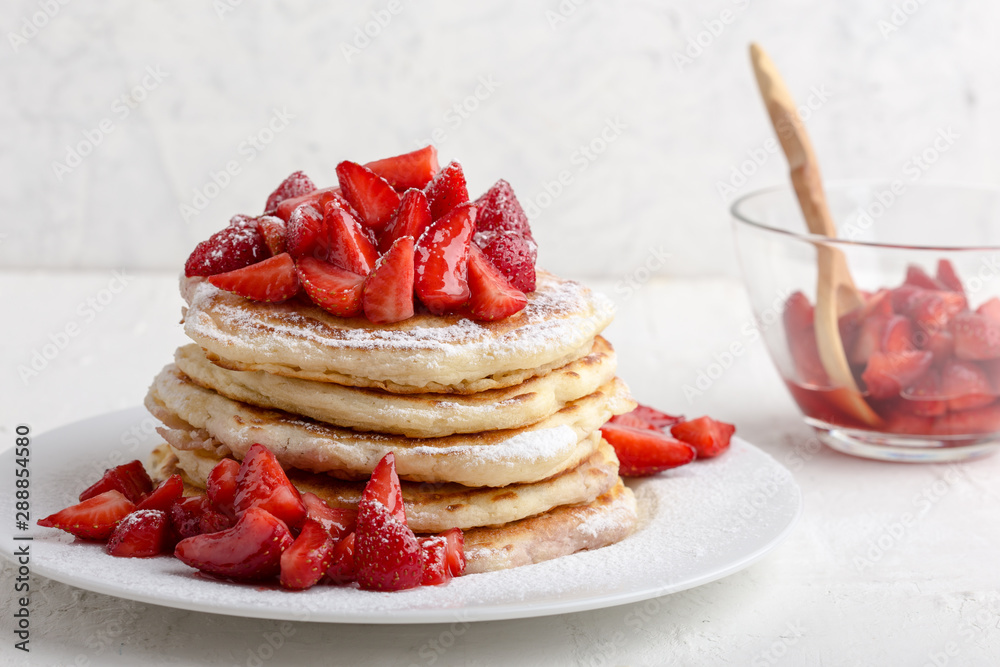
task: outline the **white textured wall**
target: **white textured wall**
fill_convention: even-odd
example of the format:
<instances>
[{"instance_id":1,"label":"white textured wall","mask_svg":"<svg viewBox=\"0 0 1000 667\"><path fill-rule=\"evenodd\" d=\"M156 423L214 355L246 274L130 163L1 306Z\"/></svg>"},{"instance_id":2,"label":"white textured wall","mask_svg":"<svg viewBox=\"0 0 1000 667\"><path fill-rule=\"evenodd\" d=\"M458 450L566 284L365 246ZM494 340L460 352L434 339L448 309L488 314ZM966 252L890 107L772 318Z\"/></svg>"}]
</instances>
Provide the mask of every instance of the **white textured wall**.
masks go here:
<instances>
[{"instance_id":1,"label":"white textured wall","mask_svg":"<svg viewBox=\"0 0 1000 667\"><path fill-rule=\"evenodd\" d=\"M414 148L440 127L447 137L438 143L443 159L461 159L476 194L500 176L511 180L523 202L537 199L564 172L562 191L534 220L544 265L563 274L623 277L660 253L671 253L663 272L678 274L735 273L726 205L717 185L771 135L747 66L746 45L757 39L771 52L801 102L819 90L809 124L828 177L899 176L908 157L930 145L938 128L952 127L960 139L927 171L926 179L1000 182L1000 43L995 39L1000 3L847 0L839 2L692 0L405 2L367 46L347 58L342 48L389 0L370 2L174 2L6 0L0 10L0 83L4 92L0 106L0 266L179 268L194 243L224 225L231 213L257 211L271 188L290 171L303 168L320 183L334 181L334 164L346 158L364 161ZM203 211L186 223L178 210L232 160L241 171ZM52 164L104 121L112 130L76 168L57 177ZM245 139L268 125L277 109L293 118L252 161ZM770 156L738 191L784 181L783 158ZM614 140L592 163L578 151L604 132ZM155 86L133 110L119 99L145 79ZM449 109L477 91L485 98L464 119ZM47 5L58 10L35 35L24 25ZM681 65L676 59L699 34L706 46ZM895 8L899 24L904 8L914 12L898 30L884 35ZM217 8L237 4L220 17Z\"/></svg>"}]
</instances>

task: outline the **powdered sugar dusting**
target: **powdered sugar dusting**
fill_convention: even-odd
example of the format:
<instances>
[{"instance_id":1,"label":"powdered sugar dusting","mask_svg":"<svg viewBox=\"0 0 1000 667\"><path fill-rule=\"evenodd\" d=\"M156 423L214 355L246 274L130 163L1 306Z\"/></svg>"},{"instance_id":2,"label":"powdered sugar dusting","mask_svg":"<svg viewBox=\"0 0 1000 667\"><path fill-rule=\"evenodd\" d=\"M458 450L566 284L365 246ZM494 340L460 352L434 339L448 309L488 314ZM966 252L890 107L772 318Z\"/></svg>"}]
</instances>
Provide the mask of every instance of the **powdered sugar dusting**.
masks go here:
<instances>
[{"instance_id":1,"label":"powdered sugar dusting","mask_svg":"<svg viewBox=\"0 0 1000 667\"><path fill-rule=\"evenodd\" d=\"M106 555L100 545L73 543L71 537L53 529L33 529L33 570L39 574L92 590L148 602L235 615L296 620L348 622L457 622L540 615L596 608L678 591L706 583L744 567L775 545L784 536L801 508L800 492L788 472L766 454L736 438L731 451L718 459L699 462L651 479L629 482L637 497L641 522L635 533L618 544L512 570L461 577L446 585L385 594L322 586L294 594L274 588L221 582L203 577L173 558L117 559ZM78 477L86 462L104 459L115 436L140 419L140 410L110 415L107 420L74 425L37 437L33 473L36 485L33 496L41 516L56 510L88 483ZM0 548L11 559L11 527L0 524ZM0 514L12 515L12 495L0 496Z\"/></svg>"}]
</instances>

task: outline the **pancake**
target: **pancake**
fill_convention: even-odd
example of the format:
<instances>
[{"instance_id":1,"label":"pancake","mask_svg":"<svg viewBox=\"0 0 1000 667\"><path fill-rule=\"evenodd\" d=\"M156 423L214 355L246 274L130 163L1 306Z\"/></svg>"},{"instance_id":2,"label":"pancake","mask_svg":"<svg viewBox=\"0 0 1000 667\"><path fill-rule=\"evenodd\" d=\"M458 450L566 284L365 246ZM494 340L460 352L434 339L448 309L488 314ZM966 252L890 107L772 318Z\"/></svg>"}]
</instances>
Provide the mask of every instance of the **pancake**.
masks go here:
<instances>
[{"instance_id":1,"label":"pancake","mask_svg":"<svg viewBox=\"0 0 1000 667\"><path fill-rule=\"evenodd\" d=\"M590 394L614 378L616 364L613 349L603 338L597 337L589 354L547 374L533 377L518 385L471 394L445 396L440 394L393 394L379 390L347 387L332 383L282 377L259 371L232 371L217 366L208 361L201 349L194 344L179 348L174 356L179 370L200 386L232 399L264 408L283 410L337 426L363 431L375 431L423 438L515 428L529 425L550 416L569 402Z\"/></svg>"},{"instance_id":2,"label":"pancake","mask_svg":"<svg viewBox=\"0 0 1000 667\"><path fill-rule=\"evenodd\" d=\"M405 504L408 524L416 532L438 533L453 527L464 529L507 523L545 512L555 507L590 502L611 489L618 481L618 462L612 447L603 440L596 452L578 466L546 480L530 484L516 484L498 488L487 487L471 488L456 484L431 484L402 481L401 486ZM163 445L153 452L153 468L160 480L176 472L182 475L186 484L199 491L205 489L207 476L222 457L202 450L186 451ZM312 492L334 508L357 508L366 481L349 482L323 475L291 469L286 473L301 493Z\"/></svg>"},{"instance_id":3,"label":"pancake","mask_svg":"<svg viewBox=\"0 0 1000 667\"><path fill-rule=\"evenodd\" d=\"M632 533L637 522L636 503L631 490L619 480L613 488L590 503L557 507L547 512L504 525L472 529L464 532L464 548L467 561L465 575L501 570L540 562L586 550L597 549L620 541Z\"/></svg>"},{"instance_id":4,"label":"pancake","mask_svg":"<svg viewBox=\"0 0 1000 667\"><path fill-rule=\"evenodd\" d=\"M530 377L558 368L588 353L592 340L608 325L614 313L610 300L578 284L539 270L536 291L529 295L525 310L496 322L476 322L458 315L436 316L421 312L403 322L377 326L364 318L340 318L296 299L279 304L254 302L221 290L200 278L182 278L181 291L188 304L184 319L185 333L205 350L209 359L229 369L262 371L276 375L405 393L471 393L518 385Z\"/></svg>"},{"instance_id":5,"label":"pancake","mask_svg":"<svg viewBox=\"0 0 1000 667\"><path fill-rule=\"evenodd\" d=\"M579 464L596 450L600 441L598 429L612 416L630 411L635 405L624 383L616 378L589 395L573 401L544 420L523 428L432 438L415 438L340 428L284 412L260 408L228 398L195 384L173 365L168 365L155 379L146 398L146 407L166 425L160 432L171 445L186 450L201 448L241 458L253 443L261 443L273 452L283 467L330 474L347 479L367 479L379 460L388 452L394 451L399 478L420 482L451 482L474 487L541 481Z\"/></svg>"}]
</instances>

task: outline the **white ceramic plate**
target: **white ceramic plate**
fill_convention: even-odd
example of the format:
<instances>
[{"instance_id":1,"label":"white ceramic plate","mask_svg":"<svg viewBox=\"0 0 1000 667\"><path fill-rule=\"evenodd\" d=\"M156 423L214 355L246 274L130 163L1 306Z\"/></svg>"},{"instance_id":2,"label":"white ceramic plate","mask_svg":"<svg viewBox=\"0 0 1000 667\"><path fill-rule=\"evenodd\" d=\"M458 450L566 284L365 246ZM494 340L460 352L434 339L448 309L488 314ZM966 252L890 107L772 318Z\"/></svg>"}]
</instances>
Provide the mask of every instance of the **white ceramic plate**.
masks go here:
<instances>
[{"instance_id":1,"label":"white ceramic plate","mask_svg":"<svg viewBox=\"0 0 1000 667\"><path fill-rule=\"evenodd\" d=\"M31 572L94 592L178 608L239 616L341 623L444 623L510 619L582 611L639 601L700 586L746 568L784 540L802 510L801 492L788 471L768 455L737 437L728 453L718 459L701 461L649 479L629 481L639 502L640 526L634 534L619 544L526 567L459 578L443 586L388 593L322 586L294 594L277 588L221 582L201 576L174 558L124 559L108 556L99 544L77 542L67 533L34 525L34 521L75 502L79 492L97 479L104 468L145 456L157 440L150 434L153 421L145 410L138 408L95 417L31 438L31 529L15 530L14 450L0 457L0 519L0 552L9 560L19 543L13 537L31 535Z\"/></svg>"}]
</instances>

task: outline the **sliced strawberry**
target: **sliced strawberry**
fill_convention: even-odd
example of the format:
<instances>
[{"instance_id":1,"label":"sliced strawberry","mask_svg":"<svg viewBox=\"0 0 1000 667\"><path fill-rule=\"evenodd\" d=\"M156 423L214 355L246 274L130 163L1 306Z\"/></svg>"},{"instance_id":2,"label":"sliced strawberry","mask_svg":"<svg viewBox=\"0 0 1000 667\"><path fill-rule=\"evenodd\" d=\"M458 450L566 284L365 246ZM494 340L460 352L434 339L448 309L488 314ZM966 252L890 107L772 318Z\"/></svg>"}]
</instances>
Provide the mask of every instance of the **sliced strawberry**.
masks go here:
<instances>
[{"instance_id":1,"label":"sliced strawberry","mask_svg":"<svg viewBox=\"0 0 1000 667\"><path fill-rule=\"evenodd\" d=\"M942 398L941 382L939 372L932 368L914 383L903 390L901 394L903 400L898 404L901 408L912 414L920 416L938 416L944 414L947 410L947 403Z\"/></svg>"},{"instance_id":2,"label":"sliced strawberry","mask_svg":"<svg viewBox=\"0 0 1000 667\"><path fill-rule=\"evenodd\" d=\"M436 220L446 215L459 205L469 201L469 196L464 173L460 163L452 161L444 169L437 173L432 181L426 186L425 191L429 202L432 220Z\"/></svg>"},{"instance_id":3,"label":"sliced strawberry","mask_svg":"<svg viewBox=\"0 0 1000 667\"><path fill-rule=\"evenodd\" d=\"M970 435L1000 432L1000 404L995 403L981 408L947 413L934 421L931 432L940 435Z\"/></svg>"},{"instance_id":4,"label":"sliced strawberry","mask_svg":"<svg viewBox=\"0 0 1000 667\"><path fill-rule=\"evenodd\" d=\"M854 344L848 355L849 362L854 365L864 365L872 354L881 350L886 332L886 328L893 316L891 309L891 303L887 297L880 297L880 303L862 319Z\"/></svg>"},{"instance_id":5,"label":"sliced strawberry","mask_svg":"<svg viewBox=\"0 0 1000 667\"><path fill-rule=\"evenodd\" d=\"M270 254L267 244L263 236L258 230L255 224L239 224L228 226L197 245L185 263L185 275L189 277L196 276L209 276L242 268L266 259Z\"/></svg>"},{"instance_id":6,"label":"sliced strawberry","mask_svg":"<svg viewBox=\"0 0 1000 667\"><path fill-rule=\"evenodd\" d=\"M884 431L890 433L920 435L924 435L932 433L938 420L944 417L937 417L923 416L909 413L904 410L897 410L888 413L885 417L884 422Z\"/></svg>"},{"instance_id":7,"label":"sliced strawberry","mask_svg":"<svg viewBox=\"0 0 1000 667\"><path fill-rule=\"evenodd\" d=\"M134 460L128 463L106 470L101 479L86 489L80 495L78 499L82 501L110 490L116 490L122 493L130 502L137 503L153 490L153 484L141 461Z\"/></svg>"},{"instance_id":8,"label":"sliced strawberry","mask_svg":"<svg viewBox=\"0 0 1000 667\"><path fill-rule=\"evenodd\" d=\"M275 216L265 215L256 219L257 228L263 237L271 255L274 256L286 252L287 247L286 230L284 221Z\"/></svg>"},{"instance_id":9,"label":"sliced strawberry","mask_svg":"<svg viewBox=\"0 0 1000 667\"><path fill-rule=\"evenodd\" d=\"M651 430L663 430L683 421L683 417L668 414L651 407L640 404L630 412L610 418L609 422L636 428L647 428Z\"/></svg>"},{"instance_id":10,"label":"sliced strawberry","mask_svg":"<svg viewBox=\"0 0 1000 667\"><path fill-rule=\"evenodd\" d=\"M372 474L363 491L361 502L366 500L379 502L387 508L392 517L405 525L406 519L401 487L395 468L395 460L393 452L388 452L380 461L373 470Z\"/></svg>"},{"instance_id":11,"label":"sliced strawberry","mask_svg":"<svg viewBox=\"0 0 1000 667\"><path fill-rule=\"evenodd\" d=\"M434 314L443 314L464 305L471 295L468 280L468 266L471 238L477 210L470 202L459 206L443 217L433 222L417 242L415 249L415 292L426 307Z\"/></svg>"},{"instance_id":12,"label":"sliced strawberry","mask_svg":"<svg viewBox=\"0 0 1000 667\"><path fill-rule=\"evenodd\" d=\"M207 495L198 495L180 499L172 505L169 512L172 526L177 535L183 538L209 533L217 532L231 527L233 522L231 517L215 509Z\"/></svg>"},{"instance_id":13,"label":"sliced strawberry","mask_svg":"<svg viewBox=\"0 0 1000 667\"><path fill-rule=\"evenodd\" d=\"M941 290L948 289L941 282L927 274L925 270L918 265L912 264L907 267L906 276L904 282L905 285L912 285L921 288L931 290Z\"/></svg>"},{"instance_id":14,"label":"sliced strawberry","mask_svg":"<svg viewBox=\"0 0 1000 667\"><path fill-rule=\"evenodd\" d=\"M230 458L224 458L217 463L207 477L206 488L206 494L214 507L223 513L235 515L235 499L237 488L237 478L240 467L240 462Z\"/></svg>"},{"instance_id":15,"label":"sliced strawberry","mask_svg":"<svg viewBox=\"0 0 1000 667\"><path fill-rule=\"evenodd\" d=\"M414 242L411 236L403 236L395 241L386 254L381 257L365 281L362 294L362 305L367 320L377 324L390 324L408 319L414 315Z\"/></svg>"},{"instance_id":16,"label":"sliced strawberry","mask_svg":"<svg viewBox=\"0 0 1000 667\"><path fill-rule=\"evenodd\" d=\"M789 339L789 349L797 379L803 386L825 387L829 386L830 382L820 357L814 327L810 326L799 335Z\"/></svg>"},{"instance_id":17,"label":"sliced strawberry","mask_svg":"<svg viewBox=\"0 0 1000 667\"><path fill-rule=\"evenodd\" d=\"M658 432L608 423L601 427L601 432L605 440L614 447L620 463L619 475L636 477L649 476L665 470L687 464L696 458L696 449L687 443Z\"/></svg>"},{"instance_id":18,"label":"sliced strawberry","mask_svg":"<svg viewBox=\"0 0 1000 667\"><path fill-rule=\"evenodd\" d=\"M507 280L492 264L477 246L471 245L468 272L468 282L471 294L469 304L472 314L476 319L488 321L500 320L515 314L526 308L527 298L524 293L511 286Z\"/></svg>"},{"instance_id":19,"label":"sliced strawberry","mask_svg":"<svg viewBox=\"0 0 1000 667\"><path fill-rule=\"evenodd\" d=\"M963 294L965 293L963 285L954 267L950 261L946 259L942 259L938 261L936 279L946 289Z\"/></svg>"},{"instance_id":20,"label":"sliced strawberry","mask_svg":"<svg viewBox=\"0 0 1000 667\"><path fill-rule=\"evenodd\" d=\"M526 215L511 187L507 181L500 179L487 192L474 202L478 211L476 225L476 232L508 232L531 239L531 233L530 226Z\"/></svg>"},{"instance_id":21,"label":"sliced strawberry","mask_svg":"<svg viewBox=\"0 0 1000 667\"><path fill-rule=\"evenodd\" d=\"M631 412L625 414L614 416L607 422L623 426L627 426L633 428L655 431L661 431L659 429L648 422L638 417Z\"/></svg>"},{"instance_id":22,"label":"sliced strawberry","mask_svg":"<svg viewBox=\"0 0 1000 667\"><path fill-rule=\"evenodd\" d=\"M118 523L135 509L135 505L118 490L109 490L86 499L80 503L66 508L38 521L38 525L45 527L54 527L70 533L79 538L91 540L105 540L110 536Z\"/></svg>"},{"instance_id":23,"label":"sliced strawberry","mask_svg":"<svg viewBox=\"0 0 1000 667\"><path fill-rule=\"evenodd\" d=\"M788 338L797 337L814 325L814 307L807 296L800 291L796 291L788 297L784 305L783 316L783 322Z\"/></svg>"},{"instance_id":24,"label":"sliced strawberry","mask_svg":"<svg viewBox=\"0 0 1000 667\"><path fill-rule=\"evenodd\" d=\"M371 170L354 162L344 161L335 168L344 197L358 213L362 224L380 232L390 221L400 202L400 196L387 181Z\"/></svg>"},{"instance_id":25,"label":"sliced strawberry","mask_svg":"<svg viewBox=\"0 0 1000 667\"><path fill-rule=\"evenodd\" d=\"M936 330L928 333L922 341L921 348L932 352L934 359L934 364L938 367L953 356L955 347L953 334L947 330Z\"/></svg>"},{"instance_id":26,"label":"sliced strawberry","mask_svg":"<svg viewBox=\"0 0 1000 667\"><path fill-rule=\"evenodd\" d=\"M963 295L953 292L941 290L929 290L909 285L904 285L892 291L892 308L898 313L910 317L918 328L928 331L932 331L947 328L952 318L967 307L967 302Z\"/></svg>"},{"instance_id":27,"label":"sliced strawberry","mask_svg":"<svg viewBox=\"0 0 1000 667\"><path fill-rule=\"evenodd\" d=\"M345 270L323 261L310 257L303 257L298 260L297 267L298 277L310 300L324 310L341 317L354 317L362 312L362 293L365 277Z\"/></svg>"},{"instance_id":28,"label":"sliced strawberry","mask_svg":"<svg viewBox=\"0 0 1000 667\"><path fill-rule=\"evenodd\" d=\"M263 261L240 269L208 277L209 282L220 289L231 292L248 299L261 302L281 302L292 298L299 291L299 282L294 261L289 253L282 253Z\"/></svg>"},{"instance_id":29,"label":"sliced strawberry","mask_svg":"<svg viewBox=\"0 0 1000 667\"><path fill-rule=\"evenodd\" d=\"M929 351L903 351L890 353L876 352L870 356L862 377L868 389L869 394L876 399L888 398L899 395L903 387L911 385L929 369L933 356Z\"/></svg>"},{"instance_id":30,"label":"sliced strawberry","mask_svg":"<svg viewBox=\"0 0 1000 667\"><path fill-rule=\"evenodd\" d=\"M430 182L439 170L437 151L433 146L427 146L421 149L404 154L367 163L365 167L384 179L395 189L401 192L411 188L423 188Z\"/></svg>"},{"instance_id":31,"label":"sliced strawberry","mask_svg":"<svg viewBox=\"0 0 1000 667\"><path fill-rule=\"evenodd\" d=\"M501 231L477 232L474 237L474 241L490 261L507 279L513 287L525 293L534 292L536 284L536 275L537 245L531 238L515 233Z\"/></svg>"},{"instance_id":32,"label":"sliced strawberry","mask_svg":"<svg viewBox=\"0 0 1000 667\"><path fill-rule=\"evenodd\" d=\"M379 239L378 246L380 252L386 252L395 240L404 236L410 236L416 241L431 223L430 209L425 195L422 190L410 189L403 194L399 208Z\"/></svg>"},{"instance_id":33,"label":"sliced strawberry","mask_svg":"<svg viewBox=\"0 0 1000 667\"><path fill-rule=\"evenodd\" d=\"M982 360L1000 358L1000 322L980 313L965 312L958 315L954 318L951 329L954 339L955 348L954 352L956 357L963 360Z\"/></svg>"},{"instance_id":34,"label":"sliced strawberry","mask_svg":"<svg viewBox=\"0 0 1000 667\"><path fill-rule=\"evenodd\" d=\"M329 251L328 262L340 268L361 275L367 275L372 269L378 259L378 252L359 222L336 202L328 202L325 208L324 215Z\"/></svg>"},{"instance_id":35,"label":"sliced strawberry","mask_svg":"<svg viewBox=\"0 0 1000 667\"><path fill-rule=\"evenodd\" d=\"M978 314L986 316L995 322L1000 322L1000 300L996 297L992 297L980 305L975 312Z\"/></svg>"},{"instance_id":36,"label":"sliced strawberry","mask_svg":"<svg viewBox=\"0 0 1000 667\"><path fill-rule=\"evenodd\" d=\"M293 486L272 452L262 445L255 444L250 447L241 463L237 476L237 487L234 499L234 506L237 514L242 514L255 506L267 511L294 529L300 527L306 516L306 508L297 489Z\"/></svg>"},{"instance_id":37,"label":"sliced strawberry","mask_svg":"<svg viewBox=\"0 0 1000 667\"><path fill-rule=\"evenodd\" d=\"M157 510L169 512L172 505L182 497L184 487L182 479L179 474L174 474L165 480L140 502L136 506L136 511L145 510Z\"/></svg>"},{"instance_id":38,"label":"sliced strawberry","mask_svg":"<svg viewBox=\"0 0 1000 667\"><path fill-rule=\"evenodd\" d=\"M316 190L316 187L311 179L302 171L296 171L289 175L269 196L265 205L265 212L275 211L279 204L286 200L309 194Z\"/></svg>"},{"instance_id":39,"label":"sliced strawberry","mask_svg":"<svg viewBox=\"0 0 1000 667\"><path fill-rule=\"evenodd\" d=\"M343 584L356 581L355 560L355 532L350 532L337 543L333 551L332 563L328 569L324 579L324 583Z\"/></svg>"},{"instance_id":40,"label":"sliced strawberry","mask_svg":"<svg viewBox=\"0 0 1000 667\"><path fill-rule=\"evenodd\" d=\"M459 575L465 570L466 560L464 552L464 535L460 528L452 528L438 535L418 538L422 550L423 572L421 585L437 585L445 583L452 578Z\"/></svg>"},{"instance_id":41,"label":"sliced strawberry","mask_svg":"<svg viewBox=\"0 0 1000 667\"><path fill-rule=\"evenodd\" d=\"M275 213L276 217L288 222L293 211L299 206L303 204L310 204L318 210L322 211L326 203L331 200L337 198L343 199L340 192L340 188L335 186L316 190L310 193L282 201L277 207Z\"/></svg>"},{"instance_id":42,"label":"sliced strawberry","mask_svg":"<svg viewBox=\"0 0 1000 667\"><path fill-rule=\"evenodd\" d=\"M329 251L327 234L322 210L311 204L302 204L292 211L286 226L286 240L288 253L296 260L308 256L326 259Z\"/></svg>"},{"instance_id":43,"label":"sliced strawberry","mask_svg":"<svg viewBox=\"0 0 1000 667\"><path fill-rule=\"evenodd\" d=\"M170 520L162 510L138 510L130 514L120 521L111 535L106 547L107 553L113 556L140 558L151 557L167 552L170 545Z\"/></svg>"},{"instance_id":44,"label":"sliced strawberry","mask_svg":"<svg viewBox=\"0 0 1000 667\"><path fill-rule=\"evenodd\" d=\"M283 587L294 590L303 590L314 586L326 573L334 559L335 540L320 522L307 518L294 542L280 555L280 582Z\"/></svg>"},{"instance_id":45,"label":"sliced strawberry","mask_svg":"<svg viewBox=\"0 0 1000 667\"><path fill-rule=\"evenodd\" d=\"M897 352L915 349L913 325L909 319L904 316L898 315L892 315L886 323L882 338L881 349L884 352Z\"/></svg>"},{"instance_id":46,"label":"sliced strawberry","mask_svg":"<svg viewBox=\"0 0 1000 667\"><path fill-rule=\"evenodd\" d=\"M269 578L279 574L281 554L295 541L284 522L260 507L248 507L233 527L214 533L185 538L178 543L173 554L187 565L213 575L242 580L256 580Z\"/></svg>"},{"instance_id":47,"label":"sliced strawberry","mask_svg":"<svg viewBox=\"0 0 1000 667\"><path fill-rule=\"evenodd\" d=\"M363 496L360 502L355 542L354 562L357 579L362 589L387 591L411 588L421 585L423 566L420 544L412 531L380 501Z\"/></svg>"},{"instance_id":48,"label":"sliced strawberry","mask_svg":"<svg viewBox=\"0 0 1000 667\"><path fill-rule=\"evenodd\" d=\"M319 521L335 540L339 540L355 530L357 517L357 510L352 509L332 508L314 493L306 492L302 497L307 509L307 520Z\"/></svg>"},{"instance_id":49,"label":"sliced strawberry","mask_svg":"<svg viewBox=\"0 0 1000 667\"><path fill-rule=\"evenodd\" d=\"M950 411L963 411L982 407L993 402L995 397L991 383L985 370L975 363L966 361L950 360L944 364L941 370L941 392L947 399L947 406Z\"/></svg>"},{"instance_id":50,"label":"sliced strawberry","mask_svg":"<svg viewBox=\"0 0 1000 667\"><path fill-rule=\"evenodd\" d=\"M714 457L729 449L731 438L735 431L734 425L715 420L705 416L700 418L680 423L671 427L671 434L676 438L693 446L696 450L698 459Z\"/></svg>"}]
</instances>

